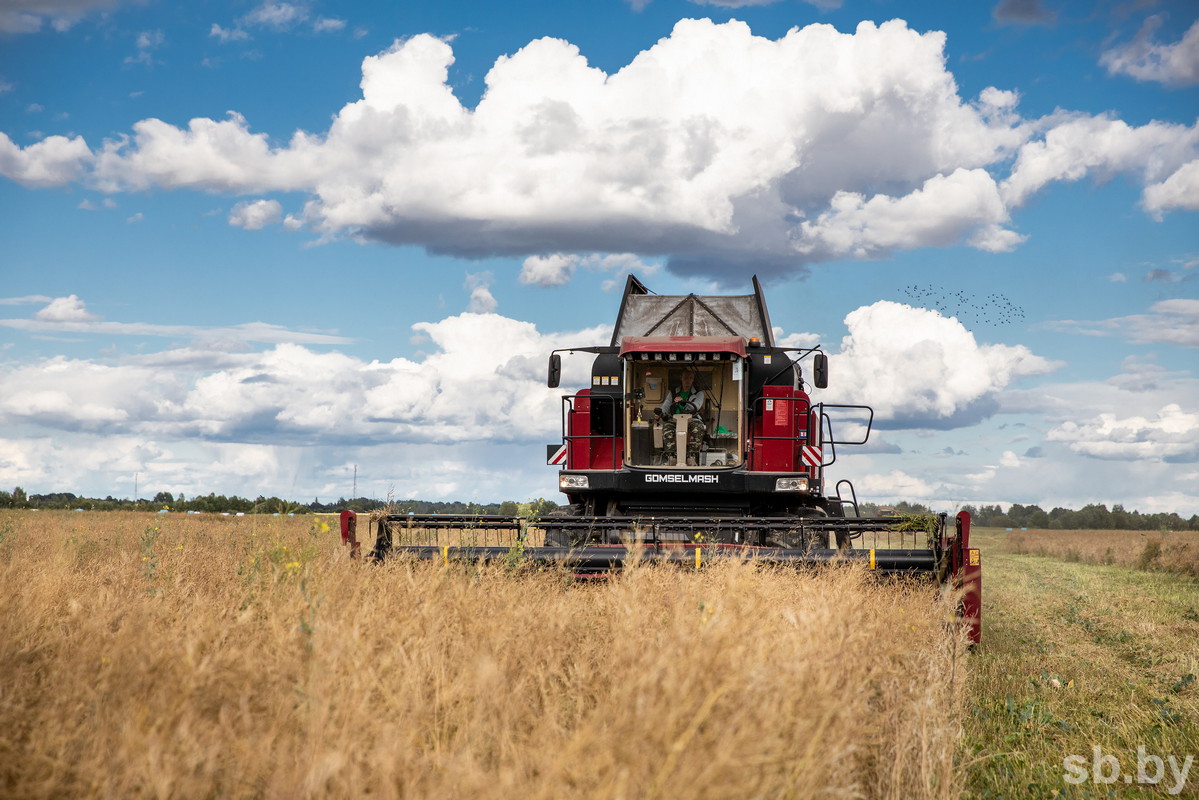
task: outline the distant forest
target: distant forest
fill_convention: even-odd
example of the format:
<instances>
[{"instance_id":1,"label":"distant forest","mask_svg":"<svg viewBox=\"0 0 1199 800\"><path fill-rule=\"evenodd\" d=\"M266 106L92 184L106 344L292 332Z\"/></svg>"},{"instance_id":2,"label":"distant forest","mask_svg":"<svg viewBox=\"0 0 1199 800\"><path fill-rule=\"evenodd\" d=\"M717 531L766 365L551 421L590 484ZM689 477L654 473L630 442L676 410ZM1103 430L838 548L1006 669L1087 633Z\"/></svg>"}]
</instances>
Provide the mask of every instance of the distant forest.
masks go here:
<instances>
[{"instance_id":1,"label":"distant forest","mask_svg":"<svg viewBox=\"0 0 1199 800\"><path fill-rule=\"evenodd\" d=\"M1110 510L1104 504L1089 504L1078 510L1056 507L1047 512L1036 505L1012 504L1005 512L999 505L965 506L964 510L970 511L975 525L1010 528L1086 529L1169 530L1173 531L1199 530L1199 513L1184 521L1177 513L1143 514L1137 511L1127 511L1122 504L1114 504Z\"/></svg>"},{"instance_id":2,"label":"distant forest","mask_svg":"<svg viewBox=\"0 0 1199 800\"><path fill-rule=\"evenodd\" d=\"M334 502L321 503L318 498L309 503L294 502L276 497L259 497L255 499L211 494L188 498L181 494L176 496L169 492L159 492L151 499L117 499L110 496L100 499L82 497L68 492L30 495L18 486L12 492L0 491L0 508L123 511L166 511L186 513L298 514L339 512L347 509L363 513L387 508L396 513L488 514L538 516L557 506L555 502L539 498L528 502L505 501L500 503L435 502L418 500L386 501L362 497L350 499L340 498Z\"/></svg>"},{"instance_id":3,"label":"distant forest","mask_svg":"<svg viewBox=\"0 0 1199 800\"><path fill-rule=\"evenodd\" d=\"M526 502L508 501L487 504L414 500L388 501L362 497L323 503L316 499L309 503L294 502L275 497L246 498L211 494L189 498L161 491L151 499L85 498L72 493L28 494L18 486L12 492L0 491L0 508L39 509L126 510L246 514L297 514L338 512L349 509L360 513L389 508L393 513L492 514L511 516L540 516L559 505L555 501L540 498ZM980 506L966 505L962 508L971 514L975 526L987 527L1056 529L1199 530L1199 514L1185 520L1176 513L1143 514L1116 504L1109 510L1106 505L1092 504L1077 510L1056 507L1047 512L1037 505L1012 504L1006 510L998 504ZM928 506L900 501L895 507L861 502L860 515L898 514L903 515L932 513Z\"/></svg>"},{"instance_id":4,"label":"distant forest","mask_svg":"<svg viewBox=\"0 0 1199 800\"><path fill-rule=\"evenodd\" d=\"M1127 511L1122 504L1114 504L1111 509L1102 504L1089 504L1078 510L1056 507L1047 512L1037 505L1011 504L1005 512L1002 506L996 504L978 506L966 505L961 508L971 514L973 526L982 527L1023 528L1076 530L1094 529L1101 530L1135 530L1174 531L1199 530L1199 514L1185 520L1176 513L1143 514L1137 511ZM930 513L926 506L901 502L893 507L879 506L869 503L861 504L861 515L869 516L892 509L898 514Z\"/></svg>"}]
</instances>

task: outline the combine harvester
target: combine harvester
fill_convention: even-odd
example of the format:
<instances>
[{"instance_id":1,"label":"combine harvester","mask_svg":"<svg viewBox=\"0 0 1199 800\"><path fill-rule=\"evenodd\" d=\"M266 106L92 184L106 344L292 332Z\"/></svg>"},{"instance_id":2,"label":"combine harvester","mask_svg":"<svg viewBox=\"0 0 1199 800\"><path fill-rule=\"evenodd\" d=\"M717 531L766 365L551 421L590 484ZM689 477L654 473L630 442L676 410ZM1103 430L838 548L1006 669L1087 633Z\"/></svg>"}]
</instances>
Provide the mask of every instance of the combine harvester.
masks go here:
<instances>
[{"instance_id":1,"label":"combine harvester","mask_svg":"<svg viewBox=\"0 0 1199 800\"><path fill-rule=\"evenodd\" d=\"M603 575L633 560L664 561L698 567L715 559L734 557L781 564L808 565L840 560L862 561L876 573L928 579L961 595L960 613L971 642L979 642L981 623L981 571L979 551L969 547L969 514L861 517L852 484L844 479L831 486L824 470L837 460L837 446L865 444L874 420L869 406L814 403L807 390L828 387L828 358L819 348L776 347L764 297L756 276L753 295L733 296L658 296L629 276L610 344L555 351L550 355L548 386L559 386L562 352L594 353L590 387L562 397L563 442L547 446L549 463L560 467L559 486L569 502L540 520L490 515L376 515L373 560L399 553L426 559L523 559L561 565L577 575ZM355 514L342 512L342 539L358 552ZM834 433L834 418L854 435L843 440ZM800 363L810 358L811 386Z\"/></svg>"}]
</instances>

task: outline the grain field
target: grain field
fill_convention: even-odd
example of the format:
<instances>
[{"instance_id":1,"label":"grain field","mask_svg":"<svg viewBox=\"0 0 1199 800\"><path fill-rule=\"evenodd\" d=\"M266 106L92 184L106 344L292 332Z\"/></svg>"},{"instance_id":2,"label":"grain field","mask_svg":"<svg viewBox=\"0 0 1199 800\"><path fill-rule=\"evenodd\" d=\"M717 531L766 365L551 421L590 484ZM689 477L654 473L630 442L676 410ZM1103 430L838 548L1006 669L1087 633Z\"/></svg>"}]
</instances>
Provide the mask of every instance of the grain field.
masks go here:
<instances>
[{"instance_id":1,"label":"grain field","mask_svg":"<svg viewBox=\"0 0 1199 800\"><path fill-rule=\"evenodd\" d=\"M10 512L0 516L0 790L5 797L114 797L711 798L792 797L950 798L963 789L954 758L961 734L963 651L945 624L945 609L929 589L883 584L852 568L803 573L728 562L693 571L643 565L607 581L580 583L555 570L397 561L376 567L348 561L329 518Z\"/></svg>"}]
</instances>

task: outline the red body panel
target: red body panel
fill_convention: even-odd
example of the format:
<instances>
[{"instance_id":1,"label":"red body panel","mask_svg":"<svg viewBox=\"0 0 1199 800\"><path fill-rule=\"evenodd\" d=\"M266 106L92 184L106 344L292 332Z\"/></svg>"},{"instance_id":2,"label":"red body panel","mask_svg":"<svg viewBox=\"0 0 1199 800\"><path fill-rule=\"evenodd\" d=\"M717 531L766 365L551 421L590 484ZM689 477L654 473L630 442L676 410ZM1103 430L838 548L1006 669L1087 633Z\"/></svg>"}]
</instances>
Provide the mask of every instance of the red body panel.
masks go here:
<instances>
[{"instance_id":1,"label":"red body panel","mask_svg":"<svg viewBox=\"0 0 1199 800\"><path fill-rule=\"evenodd\" d=\"M341 533L343 545L349 545L351 549L351 558L360 558L360 553L361 545L356 536L356 513L350 510L343 510L340 515L340 519Z\"/></svg>"},{"instance_id":2,"label":"red body panel","mask_svg":"<svg viewBox=\"0 0 1199 800\"><path fill-rule=\"evenodd\" d=\"M577 394L570 411L567 426L569 436L566 469L577 470L602 469L609 470L620 469L623 465L624 436L611 437L592 435L591 430L591 408L590 389L582 389Z\"/></svg>"},{"instance_id":3,"label":"red body panel","mask_svg":"<svg viewBox=\"0 0 1199 800\"><path fill-rule=\"evenodd\" d=\"M969 641L973 644L981 642L982 598L982 585L981 554L979 550L969 547L969 532L971 519L968 512L962 511L957 515L960 525L960 537L957 550L954 554L956 574L955 587L962 592L961 607L962 622L966 629Z\"/></svg>"},{"instance_id":4,"label":"red body panel","mask_svg":"<svg viewBox=\"0 0 1199 800\"><path fill-rule=\"evenodd\" d=\"M590 469L616 470L623 467L623 459L624 439L621 435L613 438L608 437L592 439L591 464Z\"/></svg>"},{"instance_id":5,"label":"red body panel","mask_svg":"<svg viewBox=\"0 0 1199 800\"><path fill-rule=\"evenodd\" d=\"M785 386L763 386L760 414L753 419L750 469L754 471L771 472L794 472L805 468L799 457L799 447L805 443L808 424L809 401L806 394Z\"/></svg>"},{"instance_id":6,"label":"red body panel","mask_svg":"<svg viewBox=\"0 0 1199 800\"><path fill-rule=\"evenodd\" d=\"M570 409L567 424L568 437L567 469L588 469L590 464L590 441L587 437L590 433L590 389L580 389Z\"/></svg>"}]
</instances>

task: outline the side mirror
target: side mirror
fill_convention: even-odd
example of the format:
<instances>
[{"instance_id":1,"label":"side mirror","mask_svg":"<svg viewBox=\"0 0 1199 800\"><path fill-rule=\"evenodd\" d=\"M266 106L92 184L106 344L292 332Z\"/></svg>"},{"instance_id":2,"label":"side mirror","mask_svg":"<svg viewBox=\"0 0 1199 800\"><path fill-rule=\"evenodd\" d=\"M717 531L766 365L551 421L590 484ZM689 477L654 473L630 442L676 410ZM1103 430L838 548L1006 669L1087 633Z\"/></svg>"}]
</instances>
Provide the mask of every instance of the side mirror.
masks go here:
<instances>
[{"instance_id":1,"label":"side mirror","mask_svg":"<svg viewBox=\"0 0 1199 800\"><path fill-rule=\"evenodd\" d=\"M549 358L547 385L550 388L556 388L560 385L561 371L561 358L559 353L552 353Z\"/></svg>"},{"instance_id":2,"label":"side mirror","mask_svg":"<svg viewBox=\"0 0 1199 800\"><path fill-rule=\"evenodd\" d=\"M828 387L828 362L827 355L823 353L817 353L814 357L814 383L817 388L823 389Z\"/></svg>"}]
</instances>

